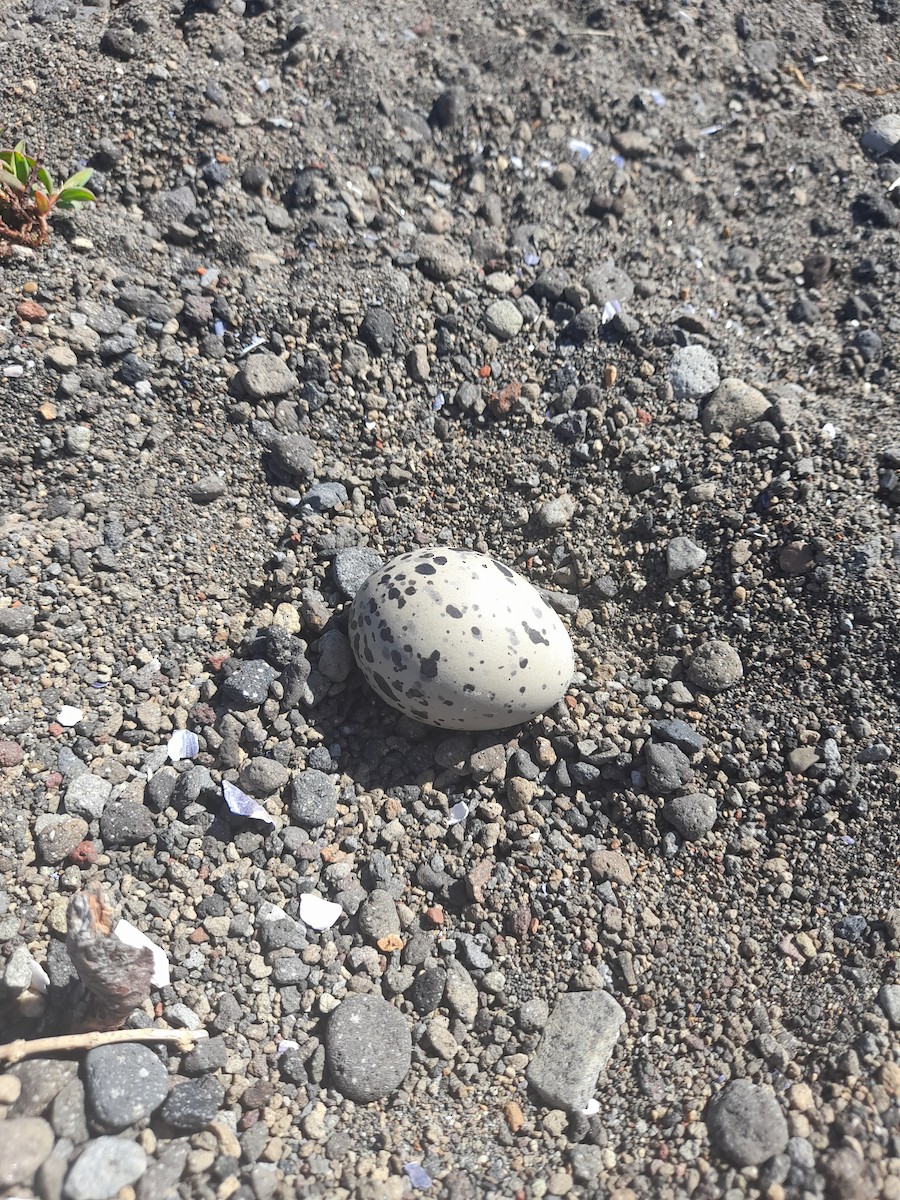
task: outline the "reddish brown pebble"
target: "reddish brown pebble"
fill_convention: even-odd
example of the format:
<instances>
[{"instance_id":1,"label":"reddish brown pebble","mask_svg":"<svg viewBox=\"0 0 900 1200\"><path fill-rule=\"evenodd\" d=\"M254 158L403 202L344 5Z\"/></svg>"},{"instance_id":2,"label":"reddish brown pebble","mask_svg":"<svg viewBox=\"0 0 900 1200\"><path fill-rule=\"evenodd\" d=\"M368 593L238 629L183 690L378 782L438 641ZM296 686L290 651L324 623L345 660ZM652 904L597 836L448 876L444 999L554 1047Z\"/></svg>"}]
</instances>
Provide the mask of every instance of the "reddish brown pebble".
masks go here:
<instances>
[{"instance_id":1,"label":"reddish brown pebble","mask_svg":"<svg viewBox=\"0 0 900 1200\"><path fill-rule=\"evenodd\" d=\"M84 840L72 849L68 857L71 862L79 866L84 866L93 865L97 860L97 848L91 840Z\"/></svg>"},{"instance_id":2,"label":"reddish brown pebble","mask_svg":"<svg viewBox=\"0 0 900 1200\"><path fill-rule=\"evenodd\" d=\"M377 941L376 946L384 953L390 953L398 951L402 949L404 944L402 938L396 934L390 934Z\"/></svg>"},{"instance_id":3,"label":"reddish brown pebble","mask_svg":"<svg viewBox=\"0 0 900 1200\"><path fill-rule=\"evenodd\" d=\"M56 722L51 722L48 726L48 731L52 737L59 737L63 734L64 730L63 726Z\"/></svg>"},{"instance_id":4,"label":"reddish brown pebble","mask_svg":"<svg viewBox=\"0 0 900 1200\"><path fill-rule=\"evenodd\" d=\"M520 1106L514 1101L509 1101L504 1107L504 1113L508 1128L514 1134L518 1132L524 1124L524 1115Z\"/></svg>"},{"instance_id":5,"label":"reddish brown pebble","mask_svg":"<svg viewBox=\"0 0 900 1200\"><path fill-rule=\"evenodd\" d=\"M432 906L426 912L426 917L434 926L441 927L444 925L445 918L443 910L440 906Z\"/></svg>"},{"instance_id":6,"label":"reddish brown pebble","mask_svg":"<svg viewBox=\"0 0 900 1200\"><path fill-rule=\"evenodd\" d=\"M35 301L31 300L26 300L19 303L16 309L17 316L22 320L29 323L39 323L45 320L47 316L47 310Z\"/></svg>"},{"instance_id":7,"label":"reddish brown pebble","mask_svg":"<svg viewBox=\"0 0 900 1200\"><path fill-rule=\"evenodd\" d=\"M45 786L49 791L57 788L61 785L63 777L61 773L56 771L53 771L48 773L44 780Z\"/></svg>"},{"instance_id":8,"label":"reddish brown pebble","mask_svg":"<svg viewBox=\"0 0 900 1200\"><path fill-rule=\"evenodd\" d=\"M209 936L205 929L198 927L188 936L188 941L195 945L209 941Z\"/></svg>"},{"instance_id":9,"label":"reddish brown pebble","mask_svg":"<svg viewBox=\"0 0 900 1200\"><path fill-rule=\"evenodd\" d=\"M23 285L22 292L27 295L32 295L36 293L38 289L38 285L36 281L28 281Z\"/></svg>"},{"instance_id":10,"label":"reddish brown pebble","mask_svg":"<svg viewBox=\"0 0 900 1200\"><path fill-rule=\"evenodd\" d=\"M0 766L5 768L17 766L22 762L24 754L21 747L16 743L12 741L0 741Z\"/></svg>"}]
</instances>

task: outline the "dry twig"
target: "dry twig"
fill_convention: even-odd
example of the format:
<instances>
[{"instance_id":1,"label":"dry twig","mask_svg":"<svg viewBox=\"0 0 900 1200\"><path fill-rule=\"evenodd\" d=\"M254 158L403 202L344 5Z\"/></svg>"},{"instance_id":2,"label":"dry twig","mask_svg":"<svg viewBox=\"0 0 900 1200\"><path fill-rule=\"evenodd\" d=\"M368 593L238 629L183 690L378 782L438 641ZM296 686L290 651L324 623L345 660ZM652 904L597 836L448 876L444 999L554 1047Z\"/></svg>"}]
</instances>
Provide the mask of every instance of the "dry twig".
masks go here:
<instances>
[{"instance_id":1,"label":"dry twig","mask_svg":"<svg viewBox=\"0 0 900 1200\"><path fill-rule=\"evenodd\" d=\"M35 1055L60 1053L76 1050L91 1049L103 1045L134 1042L147 1043L175 1043L179 1049L186 1052L191 1049L193 1043L208 1037L207 1030L133 1029L107 1031L99 1031L34 1039L20 1039L0 1046L0 1062L14 1063Z\"/></svg>"}]
</instances>

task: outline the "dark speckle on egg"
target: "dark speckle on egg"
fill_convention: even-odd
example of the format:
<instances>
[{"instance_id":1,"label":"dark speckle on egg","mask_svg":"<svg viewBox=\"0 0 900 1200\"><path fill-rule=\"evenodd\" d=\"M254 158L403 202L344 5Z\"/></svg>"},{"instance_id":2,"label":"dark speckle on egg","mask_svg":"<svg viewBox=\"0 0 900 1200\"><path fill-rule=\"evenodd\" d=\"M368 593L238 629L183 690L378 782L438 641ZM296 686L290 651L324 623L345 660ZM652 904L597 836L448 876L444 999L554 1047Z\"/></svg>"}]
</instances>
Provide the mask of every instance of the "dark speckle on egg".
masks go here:
<instances>
[{"instance_id":1,"label":"dark speckle on egg","mask_svg":"<svg viewBox=\"0 0 900 1200\"><path fill-rule=\"evenodd\" d=\"M473 551L423 549L404 554L366 580L351 606L349 629L351 644L362 671L379 695L407 716L441 728L486 729L507 727L533 718L564 694L575 668L571 642L564 626L527 581L509 568ZM519 646L526 636L534 649L524 656ZM477 625L463 621L466 614L477 617Z\"/></svg>"}]
</instances>

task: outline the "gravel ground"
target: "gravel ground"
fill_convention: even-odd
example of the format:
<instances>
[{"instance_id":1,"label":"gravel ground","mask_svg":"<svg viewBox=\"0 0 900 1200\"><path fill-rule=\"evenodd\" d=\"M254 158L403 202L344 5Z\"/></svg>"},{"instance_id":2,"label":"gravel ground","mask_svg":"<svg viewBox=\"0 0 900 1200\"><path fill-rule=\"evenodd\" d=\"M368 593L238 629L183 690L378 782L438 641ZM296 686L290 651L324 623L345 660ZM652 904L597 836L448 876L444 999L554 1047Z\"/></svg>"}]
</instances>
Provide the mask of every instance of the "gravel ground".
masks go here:
<instances>
[{"instance_id":1,"label":"gravel ground","mask_svg":"<svg viewBox=\"0 0 900 1200\"><path fill-rule=\"evenodd\" d=\"M55 174L93 165L98 205L54 220L50 245L0 259L0 1027L4 1039L52 1031L72 968L64 943L67 901L93 881L169 956L172 974L129 1023L209 1030L193 1051L132 1045L25 1062L0 1074L0 1195L58 1200L549 1197L851 1200L900 1199L900 922L897 701L900 462L900 96L898 0L781 3L436 4L6 0L0 13L0 128L42 150ZM577 672L565 700L526 727L476 735L428 729L384 707L353 664L346 636L349 601L373 566L421 545L477 549L515 567L544 592L573 635ZM228 813L223 783L256 800L255 818ZM316 930L316 898L340 906L335 924ZM195 754L166 749L178 729L197 734ZM45 996L31 987L32 959L50 975Z\"/></svg>"}]
</instances>

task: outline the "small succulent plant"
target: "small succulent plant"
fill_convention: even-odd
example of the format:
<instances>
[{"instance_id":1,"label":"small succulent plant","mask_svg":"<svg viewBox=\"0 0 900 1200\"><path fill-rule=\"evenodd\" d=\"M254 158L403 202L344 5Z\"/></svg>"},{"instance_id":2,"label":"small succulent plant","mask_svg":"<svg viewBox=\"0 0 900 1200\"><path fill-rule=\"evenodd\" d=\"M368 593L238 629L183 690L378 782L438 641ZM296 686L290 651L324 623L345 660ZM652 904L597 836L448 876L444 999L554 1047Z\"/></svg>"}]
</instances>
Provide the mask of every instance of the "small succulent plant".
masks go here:
<instances>
[{"instance_id":1,"label":"small succulent plant","mask_svg":"<svg viewBox=\"0 0 900 1200\"><path fill-rule=\"evenodd\" d=\"M47 219L56 207L71 209L96 199L95 195L85 186L94 172L89 168L78 171L57 188L40 158L27 155L23 141L9 149L0 149L0 253L12 243L33 247L43 245L49 238Z\"/></svg>"}]
</instances>

